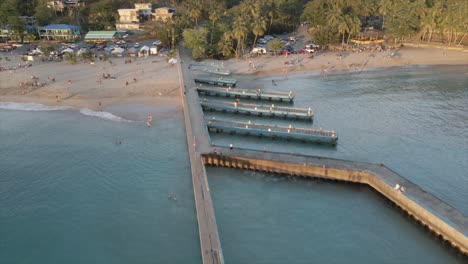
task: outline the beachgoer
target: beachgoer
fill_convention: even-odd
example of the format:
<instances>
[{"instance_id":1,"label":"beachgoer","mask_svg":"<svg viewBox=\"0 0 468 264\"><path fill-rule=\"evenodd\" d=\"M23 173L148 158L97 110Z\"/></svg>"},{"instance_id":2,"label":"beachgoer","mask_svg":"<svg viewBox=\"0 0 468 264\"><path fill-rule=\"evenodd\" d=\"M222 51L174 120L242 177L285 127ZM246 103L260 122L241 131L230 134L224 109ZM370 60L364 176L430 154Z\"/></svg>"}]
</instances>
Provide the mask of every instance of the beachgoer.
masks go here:
<instances>
[{"instance_id":1,"label":"beachgoer","mask_svg":"<svg viewBox=\"0 0 468 264\"><path fill-rule=\"evenodd\" d=\"M129 83L130 82L126 81L126 85L129 85Z\"/></svg>"},{"instance_id":2,"label":"beachgoer","mask_svg":"<svg viewBox=\"0 0 468 264\"><path fill-rule=\"evenodd\" d=\"M137 79L134 77L133 79L136 84L137 80Z\"/></svg>"},{"instance_id":3,"label":"beachgoer","mask_svg":"<svg viewBox=\"0 0 468 264\"><path fill-rule=\"evenodd\" d=\"M231 151L232 149L233 151L233 144L231 144L229 146Z\"/></svg>"}]
</instances>

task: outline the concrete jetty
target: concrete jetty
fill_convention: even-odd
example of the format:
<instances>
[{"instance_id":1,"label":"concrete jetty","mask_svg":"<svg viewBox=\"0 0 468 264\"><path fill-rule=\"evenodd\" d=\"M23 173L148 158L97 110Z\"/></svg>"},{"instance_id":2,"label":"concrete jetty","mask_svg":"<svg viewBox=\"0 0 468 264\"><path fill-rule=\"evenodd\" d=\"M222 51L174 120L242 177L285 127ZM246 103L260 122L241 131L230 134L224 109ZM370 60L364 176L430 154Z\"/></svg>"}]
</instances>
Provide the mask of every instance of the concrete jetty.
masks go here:
<instances>
[{"instance_id":1,"label":"concrete jetty","mask_svg":"<svg viewBox=\"0 0 468 264\"><path fill-rule=\"evenodd\" d=\"M291 91L287 92L283 92L263 91L259 89L242 89L238 88L234 89L229 88L209 87L197 87L198 92L201 94L216 96L232 97L248 99L259 100L273 101L286 102L292 103L294 99L294 93Z\"/></svg>"},{"instance_id":2,"label":"concrete jetty","mask_svg":"<svg viewBox=\"0 0 468 264\"><path fill-rule=\"evenodd\" d=\"M304 177L315 177L333 180L366 184L391 201L428 229L457 249L463 254L468 255L468 218L455 208L427 192L417 185L382 165L349 161L327 158L289 154L267 152L238 149L231 150L227 148L217 147L218 153L206 153L202 155L204 164L208 165L229 167Z\"/></svg>"},{"instance_id":3,"label":"concrete jetty","mask_svg":"<svg viewBox=\"0 0 468 264\"><path fill-rule=\"evenodd\" d=\"M274 138L283 138L289 140L297 140L306 142L310 142L330 144L336 146L338 139L338 134L334 131L324 130L320 129L300 128L289 126L280 126L261 124L257 124L250 122L235 122L215 119L207 120L207 126L210 131L232 133L237 133L247 135L264 136Z\"/></svg>"},{"instance_id":4,"label":"concrete jetty","mask_svg":"<svg viewBox=\"0 0 468 264\"><path fill-rule=\"evenodd\" d=\"M204 99L200 103L204 110L227 112L249 115L265 116L283 118L289 118L302 119L312 121L313 119L313 112L311 108L296 108L271 105L263 105L242 103L232 102L212 101Z\"/></svg>"},{"instance_id":5,"label":"concrete jetty","mask_svg":"<svg viewBox=\"0 0 468 264\"><path fill-rule=\"evenodd\" d=\"M207 84L220 86L231 87L235 87L237 81L234 79L215 78L207 77L197 77L199 78L194 78L195 83Z\"/></svg>"},{"instance_id":6,"label":"concrete jetty","mask_svg":"<svg viewBox=\"0 0 468 264\"><path fill-rule=\"evenodd\" d=\"M220 75L229 76L231 73L232 72L227 69L214 65L207 64L201 63L192 63L189 65L189 69L193 71L200 71L213 74Z\"/></svg>"}]
</instances>

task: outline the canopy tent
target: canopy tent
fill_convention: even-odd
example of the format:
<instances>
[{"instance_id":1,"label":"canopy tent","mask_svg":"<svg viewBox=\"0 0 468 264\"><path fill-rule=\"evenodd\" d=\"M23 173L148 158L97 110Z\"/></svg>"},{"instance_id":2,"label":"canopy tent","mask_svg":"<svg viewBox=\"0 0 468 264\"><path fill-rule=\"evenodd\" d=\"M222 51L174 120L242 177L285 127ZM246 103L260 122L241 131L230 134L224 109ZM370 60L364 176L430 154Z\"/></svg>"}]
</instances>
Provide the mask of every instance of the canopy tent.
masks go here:
<instances>
[{"instance_id":1,"label":"canopy tent","mask_svg":"<svg viewBox=\"0 0 468 264\"><path fill-rule=\"evenodd\" d=\"M116 38L115 37L117 32L115 31L89 31L85 36L84 40L88 42L101 41L111 41Z\"/></svg>"},{"instance_id":2,"label":"canopy tent","mask_svg":"<svg viewBox=\"0 0 468 264\"><path fill-rule=\"evenodd\" d=\"M142 47L139 52L139 56L145 56L149 55L150 48L149 47L145 45L145 46Z\"/></svg>"}]
</instances>

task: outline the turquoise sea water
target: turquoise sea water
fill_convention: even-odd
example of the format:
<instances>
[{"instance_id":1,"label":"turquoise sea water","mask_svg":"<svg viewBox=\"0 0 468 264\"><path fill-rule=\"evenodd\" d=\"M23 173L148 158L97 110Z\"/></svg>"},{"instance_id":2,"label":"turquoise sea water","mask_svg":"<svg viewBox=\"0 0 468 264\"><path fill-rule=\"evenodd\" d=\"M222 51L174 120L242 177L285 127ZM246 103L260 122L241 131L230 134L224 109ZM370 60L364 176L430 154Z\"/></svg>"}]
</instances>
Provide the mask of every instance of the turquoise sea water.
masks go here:
<instances>
[{"instance_id":1,"label":"turquoise sea water","mask_svg":"<svg viewBox=\"0 0 468 264\"><path fill-rule=\"evenodd\" d=\"M321 127L338 131L340 137L336 148L316 145L253 137L211 133L213 144L226 145L233 143L235 147L307 154L378 163L382 162L403 176L413 181L466 214L468 214L468 144L468 78L465 74L467 68L458 66L424 67L379 70L357 74L329 75L326 80L317 75L294 76L287 79L275 79L277 86L272 86L271 79L256 79L256 86L268 90L296 91L295 107L312 107L315 113L314 125L306 122L216 113L207 113L208 118L226 119L283 125L310 127ZM225 259L235 263L245 263L252 258L258 263L466 263L467 259L449 247L445 246L367 187L282 178L267 174L217 168L209 168L208 172ZM238 87L247 86L251 83L243 82Z\"/></svg>"},{"instance_id":2,"label":"turquoise sea water","mask_svg":"<svg viewBox=\"0 0 468 264\"><path fill-rule=\"evenodd\" d=\"M153 128L146 128L143 121L127 122L113 115L81 110L86 114L95 116L84 115L75 110L49 111L44 112L0 110L0 263L197 263L201 262L191 180L182 114L178 109L145 109L145 113L151 111L155 120ZM130 110L136 107L126 107L127 115L136 119L144 120L146 116L141 116ZM167 199L168 194L176 195L177 201Z\"/></svg>"},{"instance_id":3,"label":"turquoise sea water","mask_svg":"<svg viewBox=\"0 0 468 264\"><path fill-rule=\"evenodd\" d=\"M152 108L133 105L107 109L114 114L68 109L43 112L41 106L0 103L0 263L200 263L200 249L182 115L177 108ZM296 91L296 107L312 107L315 113L315 126L339 131L340 139L336 148L306 144L218 134L210 135L215 144L287 152L305 153L360 161L381 162L467 214L468 210L467 142L468 134L468 90L466 69L459 66L378 70L359 74L329 75L326 80L314 75L276 79L277 86L272 86L271 79L259 79L251 81L264 89ZM228 263L467 263L457 252L443 244L367 187L288 178L247 171L207 168L224 256ZM155 125L148 129L143 125L147 113L153 113ZM242 120L253 119L234 115L208 114L212 116ZM254 119L256 121L289 124L288 120ZM312 126L303 122L293 121L295 126ZM177 195L177 201L166 199L169 194ZM241 79L239 88L251 83ZM22 108L30 111L11 110Z\"/></svg>"}]
</instances>

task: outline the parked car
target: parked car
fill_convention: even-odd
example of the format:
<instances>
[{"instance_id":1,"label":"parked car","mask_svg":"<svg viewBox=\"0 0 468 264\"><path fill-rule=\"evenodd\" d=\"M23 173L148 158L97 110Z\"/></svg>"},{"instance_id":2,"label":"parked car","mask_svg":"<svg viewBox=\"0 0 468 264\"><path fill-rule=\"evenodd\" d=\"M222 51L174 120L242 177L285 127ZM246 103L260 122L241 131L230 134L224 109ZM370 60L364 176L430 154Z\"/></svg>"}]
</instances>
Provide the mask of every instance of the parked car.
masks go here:
<instances>
[{"instance_id":1,"label":"parked car","mask_svg":"<svg viewBox=\"0 0 468 264\"><path fill-rule=\"evenodd\" d=\"M289 39L289 41L296 42L297 41L297 37L293 36L290 36Z\"/></svg>"},{"instance_id":2,"label":"parked car","mask_svg":"<svg viewBox=\"0 0 468 264\"><path fill-rule=\"evenodd\" d=\"M140 46L141 45L137 42L136 42L133 47L135 48L139 48Z\"/></svg>"},{"instance_id":3,"label":"parked car","mask_svg":"<svg viewBox=\"0 0 468 264\"><path fill-rule=\"evenodd\" d=\"M264 38L263 39L267 40L268 41L275 39L274 38L274 37L270 35L266 35L262 37Z\"/></svg>"},{"instance_id":4,"label":"parked car","mask_svg":"<svg viewBox=\"0 0 468 264\"><path fill-rule=\"evenodd\" d=\"M119 40L116 44L121 45L125 44L127 43L123 40Z\"/></svg>"},{"instance_id":5,"label":"parked car","mask_svg":"<svg viewBox=\"0 0 468 264\"><path fill-rule=\"evenodd\" d=\"M152 44L156 46L158 46L162 45L162 42L159 40L157 40L152 43Z\"/></svg>"},{"instance_id":6,"label":"parked car","mask_svg":"<svg viewBox=\"0 0 468 264\"><path fill-rule=\"evenodd\" d=\"M257 40L257 43L262 44L266 44L267 42L267 40L263 38L261 38Z\"/></svg>"},{"instance_id":7,"label":"parked car","mask_svg":"<svg viewBox=\"0 0 468 264\"><path fill-rule=\"evenodd\" d=\"M284 49L281 51L281 55L289 55L292 53L289 51Z\"/></svg>"},{"instance_id":8,"label":"parked car","mask_svg":"<svg viewBox=\"0 0 468 264\"><path fill-rule=\"evenodd\" d=\"M70 44L69 46L68 44L69 48L75 49L77 46L76 44Z\"/></svg>"},{"instance_id":9,"label":"parked car","mask_svg":"<svg viewBox=\"0 0 468 264\"><path fill-rule=\"evenodd\" d=\"M290 52L291 52L295 49L291 46L287 45L288 46L284 46L284 50L286 50Z\"/></svg>"},{"instance_id":10,"label":"parked car","mask_svg":"<svg viewBox=\"0 0 468 264\"><path fill-rule=\"evenodd\" d=\"M258 54L266 54L267 52L265 48L263 47L254 47L251 52L251 53Z\"/></svg>"}]
</instances>

